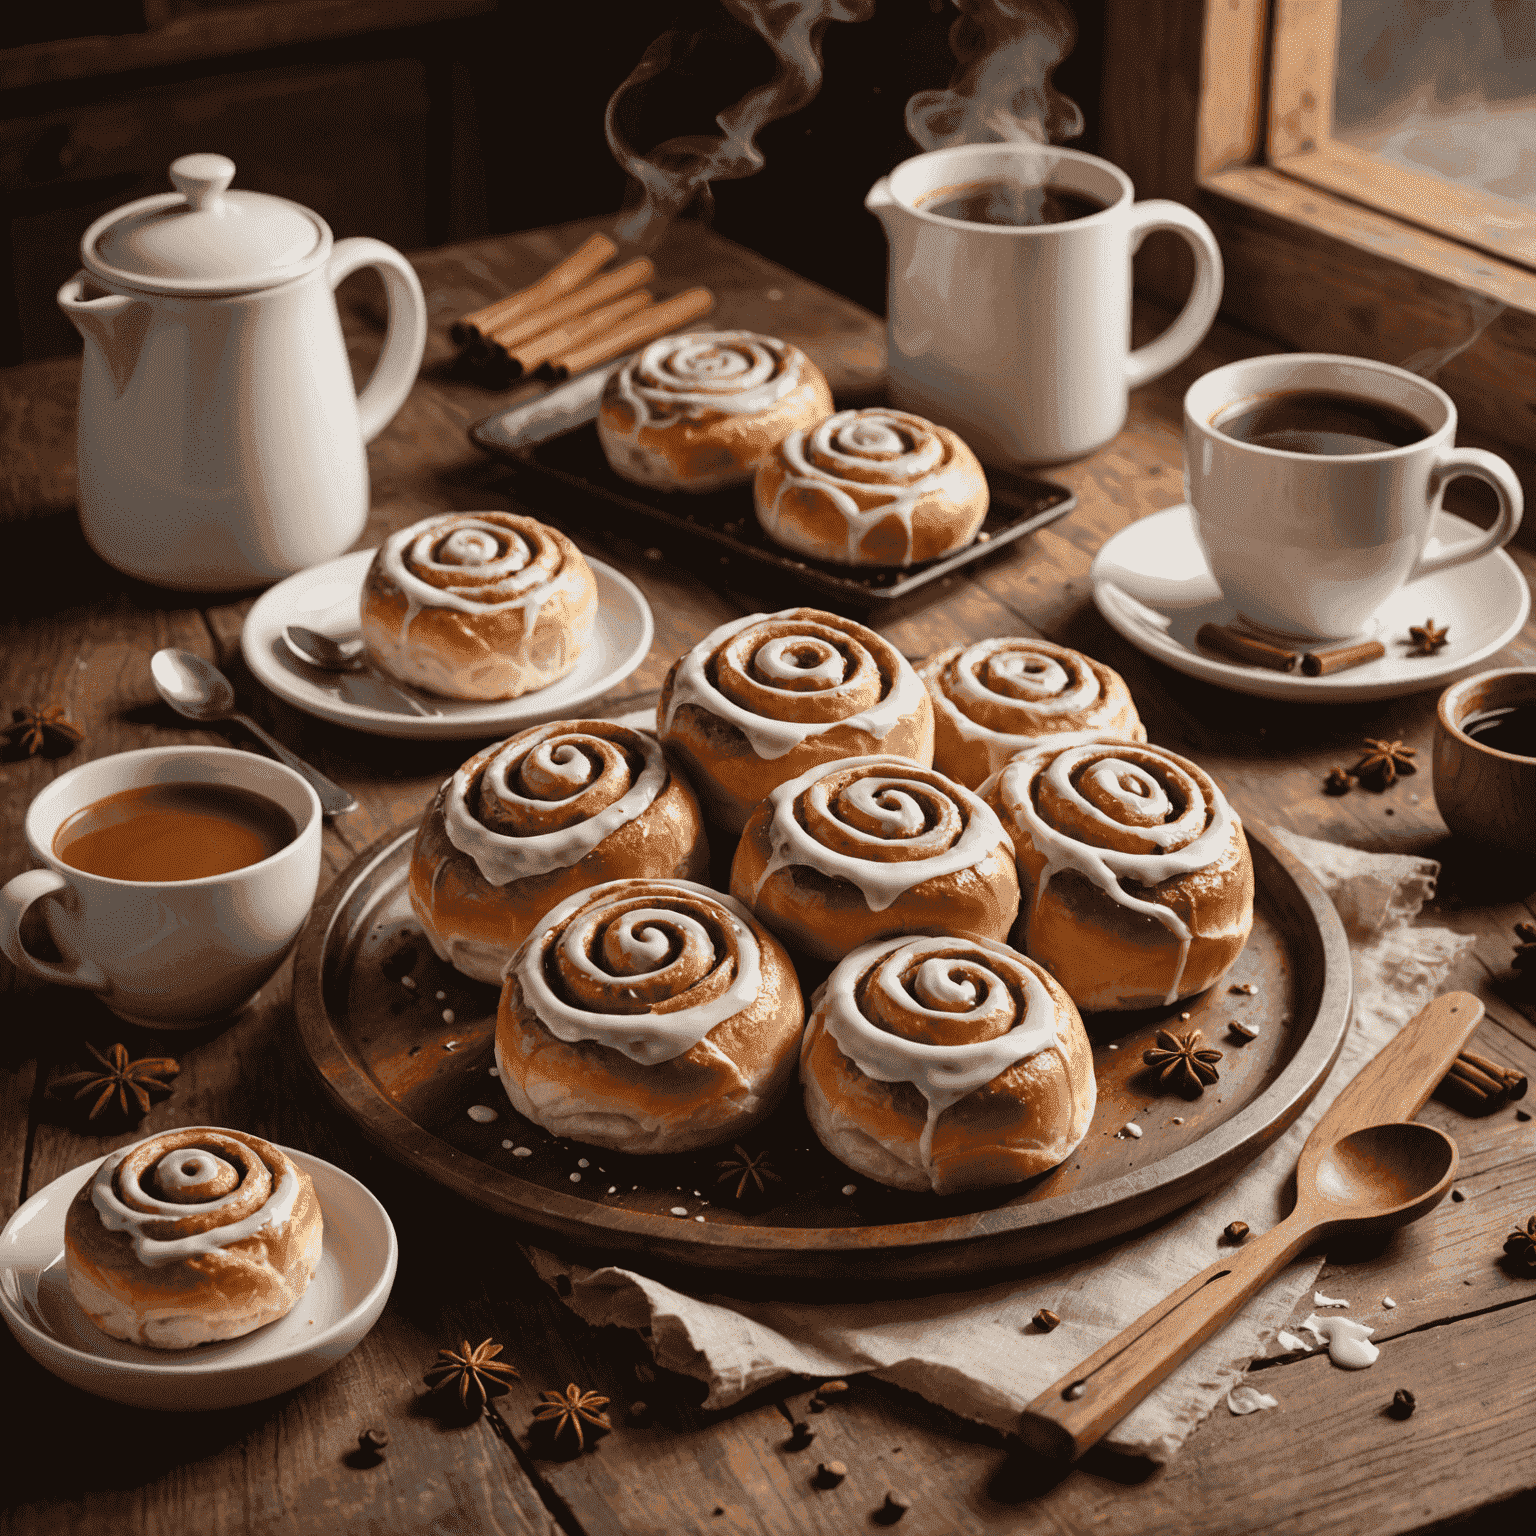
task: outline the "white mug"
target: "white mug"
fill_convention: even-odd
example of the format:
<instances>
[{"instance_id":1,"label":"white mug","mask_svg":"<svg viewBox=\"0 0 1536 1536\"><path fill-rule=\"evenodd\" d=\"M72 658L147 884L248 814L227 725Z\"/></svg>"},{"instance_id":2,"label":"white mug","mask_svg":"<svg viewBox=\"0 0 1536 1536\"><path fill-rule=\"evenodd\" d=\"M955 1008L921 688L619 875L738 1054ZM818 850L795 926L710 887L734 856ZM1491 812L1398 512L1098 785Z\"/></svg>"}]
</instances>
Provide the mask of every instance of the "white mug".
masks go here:
<instances>
[{"instance_id":1,"label":"white mug","mask_svg":"<svg viewBox=\"0 0 1536 1536\"><path fill-rule=\"evenodd\" d=\"M1524 496L1511 466L1490 452L1453 446L1458 416L1450 396L1427 380L1387 363L1331 354L1282 354L1242 360L1206 373L1185 393L1185 491L1214 579L1241 617L1263 628L1301 639L1340 639L1365 632L1376 609L1406 582L1474 560L1508 542L1520 524ZM1228 407L1256 396L1317 390L1384 404L1417 419L1427 430L1421 440L1371 453L1325 456L1269 447L1229 437L1212 424ZM1443 549L1430 541L1430 528L1448 482L1466 474L1492 486L1499 499L1498 518L1484 536Z\"/></svg>"},{"instance_id":2,"label":"white mug","mask_svg":"<svg viewBox=\"0 0 1536 1536\"><path fill-rule=\"evenodd\" d=\"M942 148L907 160L871 189L865 206L883 222L888 242L888 380L891 403L957 430L984 461L1004 465L1041 465L1084 456L1113 438L1126 420L1129 391L1167 372L1195 350L1216 317L1222 293L1222 261L1214 236L1200 216L1176 202L1157 200L1136 204L1131 180L1114 165L1080 151L1031 144L995 143ZM1134 351L1130 349L1132 257L1143 236L1155 230L1174 230L1190 244L1196 260L1195 285L1181 314L1160 338ZM1079 193L1106 205L1102 211L1069 222L1019 227L968 222L928 212L922 202L936 192L988 181L1013 181Z\"/></svg>"},{"instance_id":3,"label":"white mug","mask_svg":"<svg viewBox=\"0 0 1536 1536\"><path fill-rule=\"evenodd\" d=\"M316 793L297 772L263 757L228 748L177 746L120 753L83 764L53 781L35 797L25 817L25 832L32 859L41 867L13 877L0 892L0 948L19 969L54 983L95 991L120 1018L157 1028L187 1028L230 1013L250 998L276 971L306 919L316 893L320 868L322 812ZM240 787L265 796L287 811L298 830L295 838L274 854L252 865L210 877L175 882L121 880L83 872L63 862L53 850L54 837L68 817L112 794L153 784L190 782ZM41 960L23 947L22 916L37 901L62 961Z\"/></svg>"}]
</instances>

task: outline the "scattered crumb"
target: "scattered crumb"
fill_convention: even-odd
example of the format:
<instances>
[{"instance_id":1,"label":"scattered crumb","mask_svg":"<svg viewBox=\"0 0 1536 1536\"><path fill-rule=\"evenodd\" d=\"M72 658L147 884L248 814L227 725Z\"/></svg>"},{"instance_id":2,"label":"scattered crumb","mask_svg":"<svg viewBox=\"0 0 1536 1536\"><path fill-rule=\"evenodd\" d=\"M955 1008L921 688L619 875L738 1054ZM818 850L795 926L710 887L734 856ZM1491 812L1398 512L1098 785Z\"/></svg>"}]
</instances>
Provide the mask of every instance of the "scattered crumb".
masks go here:
<instances>
[{"instance_id":1,"label":"scattered crumb","mask_svg":"<svg viewBox=\"0 0 1536 1536\"><path fill-rule=\"evenodd\" d=\"M1181 1021L1187 1021L1191 1018L1191 1014L1188 1010L1180 1013L1179 1017Z\"/></svg>"},{"instance_id":2,"label":"scattered crumb","mask_svg":"<svg viewBox=\"0 0 1536 1536\"><path fill-rule=\"evenodd\" d=\"M569 1181L573 1183L580 1183L582 1179L582 1175L578 1172L572 1172L569 1176Z\"/></svg>"},{"instance_id":3,"label":"scattered crumb","mask_svg":"<svg viewBox=\"0 0 1536 1536\"><path fill-rule=\"evenodd\" d=\"M1183 1117L1173 1117L1172 1122L1171 1123L1175 1125L1183 1125L1185 1122Z\"/></svg>"},{"instance_id":4,"label":"scattered crumb","mask_svg":"<svg viewBox=\"0 0 1536 1536\"><path fill-rule=\"evenodd\" d=\"M503 1150L511 1150L513 1147L513 1141L505 1139L500 1143Z\"/></svg>"},{"instance_id":5,"label":"scattered crumb","mask_svg":"<svg viewBox=\"0 0 1536 1536\"><path fill-rule=\"evenodd\" d=\"M851 1183L843 1186L841 1191L844 1196L851 1196L857 1191L857 1185Z\"/></svg>"},{"instance_id":6,"label":"scattered crumb","mask_svg":"<svg viewBox=\"0 0 1536 1536\"><path fill-rule=\"evenodd\" d=\"M469 1117L478 1123L489 1123L494 1121L498 1118L496 1110L488 1106L480 1104L476 1104L469 1107L467 1112Z\"/></svg>"},{"instance_id":7,"label":"scattered crumb","mask_svg":"<svg viewBox=\"0 0 1536 1536\"><path fill-rule=\"evenodd\" d=\"M584 1170L590 1168L590 1163L588 1159L583 1158L578 1160L577 1167Z\"/></svg>"},{"instance_id":8,"label":"scattered crumb","mask_svg":"<svg viewBox=\"0 0 1536 1536\"><path fill-rule=\"evenodd\" d=\"M456 1022L456 1017L454 1011L450 1007L442 1011L442 1015L443 1022L451 1026Z\"/></svg>"},{"instance_id":9,"label":"scattered crumb","mask_svg":"<svg viewBox=\"0 0 1536 1536\"><path fill-rule=\"evenodd\" d=\"M989 542L991 538L991 534L986 531L982 531L977 534L977 542Z\"/></svg>"},{"instance_id":10,"label":"scattered crumb","mask_svg":"<svg viewBox=\"0 0 1536 1536\"><path fill-rule=\"evenodd\" d=\"M488 1075L494 1078L499 1078L500 1076L499 1067L493 1066L488 1069Z\"/></svg>"},{"instance_id":11,"label":"scattered crumb","mask_svg":"<svg viewBox=\"0 0 1536 1536\"><path fill-rule=\"evenodd\" d=\"M1278 1406L1277 1399L1247 1385L1240 1385L1229 1390L1226 1401L1230 1412L1235 1415L1244 1415L1259 1411L1272 1409Z\"/></svg>"},{"instance_id":12,"label":"scattered crumb","mask_svg":"<svg viewBox=\"0 0 1536 1536\"><path fill-rule=\"evenodd\" d=\"M1331 1307L1348 1308L1349 1304L1347 1300L1329 1298L1319 1291L1314 1291L1313 1301L1315 1306L1321 1308Z\"/></svg>"},{"instance_id":13,"label":"scattered crumb","mask_svg":"<svg viewBox=\"0 0 1536 1536\"><path fill-rule=\"evenodd\" d=\"M1256 983L1249 982L1233 985L1228 989L1231 994L1256 995L1259 989Z\"/></svg>"},{"instance_id":14,"label":"scattered crumb","mask_svg":"<svg viewBox=\"0 0 1536 1536\"><path fill-rule=\"evenodd\" d=\"M1132 1122L1127 1122L1116 1135L1120 1138L1129 1137L1135 1139L1141 1138L1143 1131L1139 1124Z\"/></svg>"},{"instance_id":15,"label":"scattered crumb","mask_svg":"<svg viewBox=\"0 0 1536 1536\"><path fill-rule=\"evenodd\" d=\"M434 995L436 1000L440 1002L446 1000L446 992L442 990L437 990Z\"/></svg>"},{"instance_id":16,"label":"scattered crumb","mask_svg":"<svg viewBox=\"0 0 1536 1536\"><path fill-rule=\"evenodd\" d=\"M1388 1309L1395 1309L1397 1304L1393 1298L1389 1297L1383 1297L1383 1306Z\"/></svg>"},{"instance_id":17,"label":"scattered crumb","mask_svg":"<svg viewBox=\"0 0 1536 1536\"><path fill-rule=\"evenodd\" d=\"M1115 1043L1109 1043L1106 1049L1113 1051L1120 1049L1119 1045Z\"/></svg>"},{"instance_id":18,"label":"scattered crumb","mask_svg":"<svg viewBox=\"0 0 1536 1536\"><path fill-rule=\"evenodd\" d=\"M513 1154L515 1157L524 1158L532 1156L532 1149L524 1146L518 1146L513 1149Z\"/></svg>"},{"instance_id":19,"label":"scattered crumb","mask_svg":"<svg viewBox=\"0 0 1536 1536\"><path fill-rule=\"evenodd\" d=\"M460 1043L457 1039L448 1041L444 1043L444 1050L452 1051L456 1049Z\"/></svg>"},{"instance_id":20,"label":"scattered crumb","mask_svg":"<svg viewBox=\"0 0 1536 1536\"><path fill-rule=\"evenodd\" d=\"M695 1221L702 1223L706 1220L705 1216L701 1214L694 1217Z\"/></svg>"},{"instance_id":21,"label":"scattered crumb","mask_svg":"<svg viewBox=\"0 0 1536 1536\"><path fill-rule=\"evenodd\" d=\"M670 1209L670 1214L680 1217L685 1217L689 1214L685 1206L675 1206Z\"/></svg>"},{"instance_id":22,"label":"scattered crumb","mask_svg":"<svg viewBox=\"0 0 1536 1536\"><path fill-rule=\"evenodd\" d=\"M607 1194L612 1195L617 1192L617 1186L610 1186L607 1191Z\"/></svg>"},{"instance_id":23,"label":"scattered crumb","mask_svg":"<svg viewBox=\"0 0 1536 1536\"><path fill-rule=\"evenodd\" d=\"M413 977L407 975L400 977L400 984L407 989L414 990L417 985Z\"/></svg>"}]
</instances>

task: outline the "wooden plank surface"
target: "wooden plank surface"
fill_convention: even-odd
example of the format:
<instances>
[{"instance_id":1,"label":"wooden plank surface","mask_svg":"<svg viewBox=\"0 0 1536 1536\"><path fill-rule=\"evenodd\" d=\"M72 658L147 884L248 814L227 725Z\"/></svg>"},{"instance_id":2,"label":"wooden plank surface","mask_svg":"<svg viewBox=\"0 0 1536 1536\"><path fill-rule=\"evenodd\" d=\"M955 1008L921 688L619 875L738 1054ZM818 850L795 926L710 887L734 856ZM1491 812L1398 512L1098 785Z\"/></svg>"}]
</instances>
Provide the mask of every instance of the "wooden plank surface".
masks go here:
<instances>
[{"instance_id":1,"label":"wooden plank surface","mask_svg":"<svg viewBox=\"0 0 1536 1536\"><path fill-rule=\"evenodd\" d=\"M171 1043L184 1074L140 1126L96 1129L41 1091L89 1040L149 1044L86 996L33 985L5 969L0 1216L69 1167L177 1123L233 1123L313 1151L356 1173L387 1203L402 1238L401 1274L385 1318L352 1356L316 1382L273 1402L190 1421L126 1414L61 1386L4 1339L0 1354L14 1392L30 1406L9 1441L15 1474L0 1531L237 1531L839 1532L865 1528L888 1488L914 1499L903 1532L1418 1531L1440 1520L1530 1512L1536 1285L1502 1264L1502 1233L1536 1206L1536 1136L1514 1107L1474 1122L1435 1102L1423 1114L1461 1140L1463 1194L1373 1253L1335 1254L1323 1282L1328 1294L1396 1299L1379 1365L1354 1374L1312 1357L1265 1363L1256 1377L1282 1410L1238 1419L1219 1409L1164 1472L1099 1456L1052 1487L1034 1483L999 1440L892 1388L862 1381L822 1415L809 1451L786 1450L787 1421L770 1399L705 1416L698 1383L657 1375L633 1334L586 1328L534 1276L510 1228L397 1169L332 1112L299 1061L282 972L233 1026ZM1179 399L1188 381L1215 364L1268 349L1260 339L1221 327L1182 369L1137 394L1126 431L1094 457L1052 473L1080 496L1073 516L892 611L878 626L910 656L987 633L1041 633L1105 659L1127 676L1154 740L1192 755L1220 778L1244 815L1365 848L1427 854L1446 863L1432 917L1478 940L1453 984L1476 990L1490 1009L1476 1048L1536 1072L1536 1009L1509 989L1512 923L1536 916L1529 894L1446 836L1424 773L1384 795L1323 796L1321 777L1366 735L1401 735L1427 763L1434 695L1325 710L1246 699L1164 670L1127 646L1096 616L1086 582L1093 551L1119 527L1181 500ZM383 832L408 825L466 749L452 743L393 743L315 721L264 694L243 671L236 646L248 599L207 605L126 582L99 563L58 512L7 530L30 574L13 612L0 619L0 704L64 702L89 736L73 758L0 764L7 875L23 865L20 815L44 782L86 757L143 745L226 738L189 729L154 699L146 658L159 644L180 644L226 664L246 708L359 796L361 809L327 831L325 860L332 873ZM507 400L453 376L444 331L451 318L532 277L595 227L585 223L420 256L435 331L422 379L400 416L369 450L375 497L364 544L435 509L514 505L554 515L535 492L469 447L463 429ZM840 399L868 398L878 386L883 348L873 317L707 232L681 227L657 258L662 294L705 280L721 295L716 319L801 339L832 376ZM677 652L748 605L713 570L688 571L613 533L586 545L635 579L657 614L656 645L608 707L644 705ZM490 1418L466 1427L440 1415L419 1381L437 1346L492 1335L523 1374ZM638 1424L622 1412L596 1452L571 1462L539 1460L525 1438L537 1393L573 1381L653 1411ZM54 411L7 482L10 495L57 507L72 447ZM353 363L365 372L380 346L377 298L363 280L342 290ZM378 1468L348 1464L356 1433L373 1422L393 1437ZM1380 1415L1395 1385L1413 1385L1423 1407L1404 1425ZM1529 627L1498 661L1536 663L1536 627ZM817 1461L848 1464L838 1489L811 1486ZM27 368L0 377L0 398L29 399ZM1137 322L1149 334L1167 317L1148 309ZM789 1402L804 1416L807 1384Z\"/></svg>"}]
</instances>

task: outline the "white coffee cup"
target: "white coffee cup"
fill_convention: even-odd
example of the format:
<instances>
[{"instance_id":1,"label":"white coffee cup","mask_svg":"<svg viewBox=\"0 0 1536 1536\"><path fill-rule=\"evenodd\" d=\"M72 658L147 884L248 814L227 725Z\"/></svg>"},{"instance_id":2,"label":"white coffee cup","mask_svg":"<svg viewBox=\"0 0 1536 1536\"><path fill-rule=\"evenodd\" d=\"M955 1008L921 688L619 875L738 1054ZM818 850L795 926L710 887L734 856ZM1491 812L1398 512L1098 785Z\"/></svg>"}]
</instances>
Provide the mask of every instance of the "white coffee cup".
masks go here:
<instances>
[{"instance_id":1,"label":"white coffee cup","mask_svg":"<svg viewBox=\"0 0 1536 1536\"><path fill-rule=\"evenodd\" d=\"M314 791L298 773L270 759L229 748L176 746L127 752L92 761L63 774L36 795L25 817L25 833L32 858L41 867L16 876L0 890L0 948L19 969L57 984L92 990L121 1018L158 1028L186 1028L226 1015L248 1000L277 970L308 915L316 892L320 868L322 809ZM63 862L53 850L54 837L68 817L112 794L159 783L192 783L239 787L265 796L288 812L298 830L293 840L264 860L223 874L184 881L130 881L86 873ZM62 961L41 960L23 947L22 916L37 901Z\"/></svg>"},{"instance_id":2,"label":"white coffee cup","mask_svg":"<svg viewBox=\"0 0 1536 1536\"><path fill-rule=\"evenodd\" d=\"M1216 317L1222 292L1222 260L1213 234L1198 214L1165 199L1135 204L1132 183L1115 165L1079 151L1017 142L943 148L909 159L872 187L865 206L880 218L888 239L888 383L891 402L958 431L984 461L1004 465L1039 465L1083 456L1111 439L1125 423L1129 391L1165 373L1193 352ZM1142 238L1153 230L1173 230L1189 242L1196 260L1195 285L1181 314L1160 338L1134 351L1130 349L1132 257ZM939 191L1005 180L1082 194L1106 205L1102 211L1069 222L1020 227L969 222L928 212Z\"/></svg>"},{"instance_id":3,"label":"white coffee cup","mask_svg":"<svg viewBox=\"0 0 1536 1536\"><path fill-rule=\"evenodd\" d=\"M1263 628L1304 639L1346 638L1365 632L1376 609L1406 582L1474 560L1509 541L1520 524L1523 502L1520 483L1510 465L1490 452L1453 446L1458 414L1450 396L1427 380L1387 363L1331 354L1282 354L1242 360L1206 373L1188 389L1184 402L1186 495L1215 580L1240 616ZM1361 398L1405 412L1426 428L1421 440L1373 452L1331 457L1264 446L1228 436L1212 423L1232 406L1258 397L1307 390ZM1499 499L1498 518L1482 537L1442 549L1429 538L1447 483L1465 474L1492 486Z\"/></svg>"}]
</instances>

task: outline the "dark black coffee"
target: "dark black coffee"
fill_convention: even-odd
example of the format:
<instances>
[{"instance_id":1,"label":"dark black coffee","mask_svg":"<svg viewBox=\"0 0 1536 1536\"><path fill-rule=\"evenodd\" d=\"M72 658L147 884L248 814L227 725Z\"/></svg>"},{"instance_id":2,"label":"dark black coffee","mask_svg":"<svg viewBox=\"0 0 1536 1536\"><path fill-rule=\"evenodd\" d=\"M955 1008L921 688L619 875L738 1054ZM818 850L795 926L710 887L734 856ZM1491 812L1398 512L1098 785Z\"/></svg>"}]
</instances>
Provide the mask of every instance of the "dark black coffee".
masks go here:
<instances>
[{"instance_id":1,"label":"dark black coffee","mask_svg":"<svg viewBox=\"0 0 1536 1536\"><path fill-rule=\"evenodd\" d=\"M1430 429L1415 417L1386 403L1340 393L1311 390L1297 390L1250 397L1225 407L1212 419L1211 426L1230 438L1260 446L1322 456L1338 456L1377 452L1418 442L1430 435Z\"/></svg>"},{"instance_id":2,"label":"dark black coffee","mask_svg":"<svg viewBox=\"0 0 1536 1536\"><path fill-rule=\"evenodd\" d=\"M1031 187L1012 181L989 181L939 189L921 200L918 205L926 213L977 224L1020 227L1070 222L1103 211L1108 204L1084 194L1051 186Z\"/></svg>"},{"instance_id":3,"label":"dark black coffee","mask_svg":"<svg viewBox=\"0 0 1536 1536\"><path fill-rule=\"evenodd\" d=\"M1491 709L1474 715L1460 723L1461 730L1481 745L1517 756L1536 759L1536 703L1519 703L1514 705Z\"/></svg>"}]
</instances>

